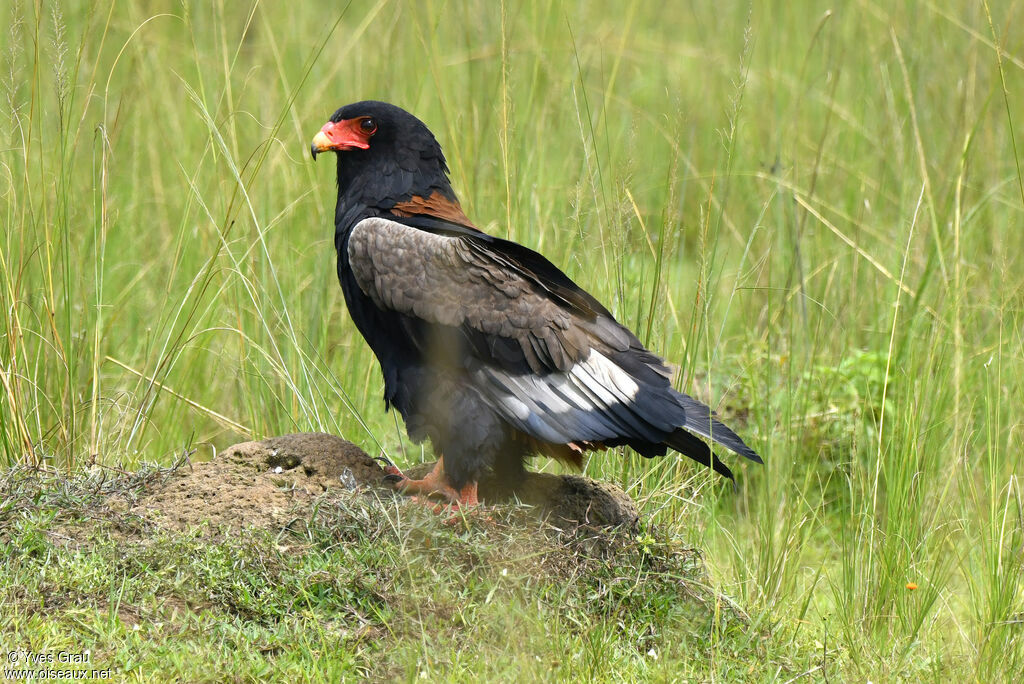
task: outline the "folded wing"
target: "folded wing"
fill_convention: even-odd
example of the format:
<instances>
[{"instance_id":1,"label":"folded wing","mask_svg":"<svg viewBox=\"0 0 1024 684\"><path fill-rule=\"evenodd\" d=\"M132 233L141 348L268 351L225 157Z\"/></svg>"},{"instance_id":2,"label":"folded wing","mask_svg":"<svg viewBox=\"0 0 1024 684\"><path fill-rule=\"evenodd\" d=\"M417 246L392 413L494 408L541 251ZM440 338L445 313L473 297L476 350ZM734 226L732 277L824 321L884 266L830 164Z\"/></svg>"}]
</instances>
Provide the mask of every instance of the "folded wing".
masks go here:
<instances>
[{"instance_id":1,"label":"folded wing","mask_svg":"<svg viewBox=\"0 0 1024 684\"><path fill-rule=\"evenodd\" d=\"M355 225L348 242L349 261L359 289L377 306L422 321L408 332L425 338L415 341L420 349L430 351L431 339L451 339L430 333L438 328L458 330L463 344L456 359L481 397L505 420L534 439L555 444L594 446L628 444L646 456L660 455L669 446L731 478L731 472L692 431L755 461L762 460L732 431L714 418L708 406L671 388L669 368L592 297L540 255L524 247L462 227L431 220L402 219L368 218Z\"/></svg>"}]
</instances>

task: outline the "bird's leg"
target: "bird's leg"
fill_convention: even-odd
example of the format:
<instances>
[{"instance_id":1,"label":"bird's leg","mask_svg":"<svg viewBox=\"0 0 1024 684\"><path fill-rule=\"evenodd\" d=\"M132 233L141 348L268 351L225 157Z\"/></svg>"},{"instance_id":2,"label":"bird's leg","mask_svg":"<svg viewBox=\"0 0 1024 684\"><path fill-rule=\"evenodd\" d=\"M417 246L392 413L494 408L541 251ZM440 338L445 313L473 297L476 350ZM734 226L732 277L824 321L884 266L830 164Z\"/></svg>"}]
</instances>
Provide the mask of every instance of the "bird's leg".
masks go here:
<instances>
[{"instance_id":1,"label":"bird's leg","mask_svg":"<svg viewBox=\"0 0 1024 684\"><path fill-rule=\"evenodd\" d=\"M431 471L421 479L413 480L404 475L398 468L392 465L385 468L389 479L395 488L402 492L427 496L434 495L439 495L447 499L451 507L469 507L479 505L477 490L477 482L473 481L457 490L450 484L443 468L443 456L441 456Z\"/></svg>"}]
</instances>

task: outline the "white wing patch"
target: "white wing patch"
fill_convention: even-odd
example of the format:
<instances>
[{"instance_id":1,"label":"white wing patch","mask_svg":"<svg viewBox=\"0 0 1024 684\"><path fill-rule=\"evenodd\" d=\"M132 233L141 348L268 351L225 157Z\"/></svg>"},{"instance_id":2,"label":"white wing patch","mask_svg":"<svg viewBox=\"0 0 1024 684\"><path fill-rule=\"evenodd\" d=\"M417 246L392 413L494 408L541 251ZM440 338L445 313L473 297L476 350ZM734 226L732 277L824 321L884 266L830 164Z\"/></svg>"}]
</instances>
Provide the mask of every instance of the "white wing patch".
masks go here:
<instances>
[{"instance_id":1,"label":"white wing patch","mask_svg":"<svg viewBox=\"0 0 1024 684\"><path fill-rule=\"evenodd\" d=\"M587 358L582 362L574 364L569 373L586 387L594 391L598 398L607 403L615 401L622 403L628 403L636 397L639 387L632 377L612 361L596 350L591 350Z\"/></svg>"},{"instance_id":2,"label":"white wing patch","mask_svg":"<svg viewBox=\"0 0 1024 684\"><path fill-rule=\"evenodd\" d=\"M565 443L576 440L598 441L631 432L631 427L621 414L632 404L640 389L638 384L630 375L601 353L592 349L587 358L573 365L569 371L544 374L511 374L490 366L478 365L470 371L475 386L494 410L511 423L537 437L553 443Z\"/></svg>"}]
</instances>

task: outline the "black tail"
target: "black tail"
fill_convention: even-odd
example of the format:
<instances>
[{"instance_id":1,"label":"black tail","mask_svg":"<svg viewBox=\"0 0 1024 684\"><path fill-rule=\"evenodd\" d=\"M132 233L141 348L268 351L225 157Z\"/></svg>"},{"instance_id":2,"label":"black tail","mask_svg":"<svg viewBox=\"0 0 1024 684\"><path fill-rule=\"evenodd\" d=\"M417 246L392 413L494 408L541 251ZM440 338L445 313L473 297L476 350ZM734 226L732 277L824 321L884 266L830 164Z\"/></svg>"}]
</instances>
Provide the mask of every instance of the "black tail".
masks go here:
<instances>
[{"instance_id":1,"label":"black tail","mask_svg":"<svg viewBox=\"0 0 1024 684\"><path fill-rule=\"evenodd\" d=\"M677 399L684 409L686 414L685 424L671 434L665 441L665 445L704 465L712 468L716 472L734 481L732 471L715 455L707 444L686 430L689 430L707 438L756 463L763 463L761 457L752 449L733 431L715 418L708 406L684 394L678 394Z\"/></svg>"},{"instance_id":2,"label":"black tail","mask_svg":"<svg viewBox=\"0 0 1024 684\"><path fill-rule=\"evenodd\" d=\"M713 468L714 471L734 482L734 477L730 469L715 455L707 444L694 435L682 429L678 429L666 439L665 444L669 447L705 466Z\"/></svg>"}]
</instances>

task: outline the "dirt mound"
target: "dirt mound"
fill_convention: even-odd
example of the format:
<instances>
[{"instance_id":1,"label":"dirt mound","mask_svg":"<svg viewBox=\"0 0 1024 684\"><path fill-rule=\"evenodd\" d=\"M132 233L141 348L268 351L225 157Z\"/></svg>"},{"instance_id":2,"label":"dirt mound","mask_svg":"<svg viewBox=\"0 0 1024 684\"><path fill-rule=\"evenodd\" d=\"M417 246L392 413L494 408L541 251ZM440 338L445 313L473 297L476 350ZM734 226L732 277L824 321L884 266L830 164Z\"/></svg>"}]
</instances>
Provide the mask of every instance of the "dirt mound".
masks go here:
<instances>
[{"instance_id":1,"label":"dirt mound","mask_svg":"<svg viewBox=\"0 0 1024 684\"><path fill-rule=\"evenodd\" d=\"M380 464L355 445L334 435L319 433L299 433L234 445L217 455L212 461L183 466L131 496L109 502L112 508L180 530L207 522L212 526L281 528L300 518L308 518L313 502L327 492L376 496L381 499L397 496L384 480L385 473ZM583 477L530 473L520 486L511 491L490 477L480 481L479 496L485 505L518 501L556 525L620 526L635 530L639 512L630 498L618 487ZM431 462L409 469L409 474L416 477L433 467Z\"/></svg>"}]
</instances>

